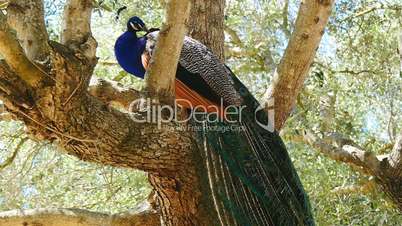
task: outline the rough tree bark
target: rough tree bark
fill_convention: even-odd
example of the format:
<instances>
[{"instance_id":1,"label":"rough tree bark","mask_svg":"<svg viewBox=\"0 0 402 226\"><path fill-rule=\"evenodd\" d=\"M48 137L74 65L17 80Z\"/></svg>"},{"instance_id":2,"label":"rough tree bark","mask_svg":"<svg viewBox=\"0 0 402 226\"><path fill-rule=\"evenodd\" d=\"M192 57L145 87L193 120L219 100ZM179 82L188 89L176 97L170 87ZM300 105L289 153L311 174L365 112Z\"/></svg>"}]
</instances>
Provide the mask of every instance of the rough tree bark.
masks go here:
<instances>
[{"instance_id":1,"label":"rough tree bark","mask_svg":"<svg viewBox=\"0 0 402 226\"><path fill-rule=\"evenodd\" d=\"M10 67L29 85L33 87L39 86L41 81L43 80L45 76L43 72L40 69L39 71L37 66L29 60L23 49L19 43L7 22L6 16L0 10L0 51ZM21 38L22 35L20 35L20 40L27 40L30 38ZM22 29L22 27L15 26L15 29L19 28ZM13 15L12 13L9 15Z\"/></svg>"},{"instance_id":2,"label":"rough tree bark","mask_svg":"<svg viewBox=\"0 0 402 226\"><path fill-rule=\"evenodd\" d=\"M87 59L92 61L94 61L90 63L96 63L96 54L97 42L93 37L91 32L90 21L92 13L93 5L93 1L81 0L67 0L63 14L61 38L61 44L66 46L73 50L80 50L82 55L83 53Z\"/></svg>"},{"instance_id":3,"label":"rough tree bark","mask_svg":"<svg viewBox=\"0 0 402 226\"><path fill-rule=\"evenodd\" d=\"M209 0L192 0L192 4L190 20L190 28L189 35L194 38L198 40L208 47L224 62L224 16L225 0L217 0L213 1Z\"/></svg>"},{"instance_id":4,"label":"rough tree bark","mask_svg":"<svg viewBox=\"0 0 402 226\"><path fill-rule=\"evenodd\" d=\"M159 214L147 208L143 210L135 211L112 215L93 212L84 210L72 209L47 209L25 210L13 210L0 213L0 224L3 226L14 226L18 225L31 226L45 226L49 225L56 226L127 226L153 226L160 225Z\"/></svg>"}]
</instances>

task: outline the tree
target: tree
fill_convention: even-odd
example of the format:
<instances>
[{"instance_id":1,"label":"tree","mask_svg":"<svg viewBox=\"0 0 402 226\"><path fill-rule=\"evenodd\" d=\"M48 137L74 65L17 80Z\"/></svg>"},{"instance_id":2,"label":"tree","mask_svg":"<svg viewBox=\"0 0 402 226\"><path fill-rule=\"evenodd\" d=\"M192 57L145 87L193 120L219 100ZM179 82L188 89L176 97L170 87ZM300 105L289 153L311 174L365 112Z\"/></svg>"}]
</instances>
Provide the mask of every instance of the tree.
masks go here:
<instances>
[{"instance_id":1,"label":"tree","mask_svg":"<svg viewBox=\"0 0 402 226\"><path fill-rule=\"evenodd\" d=\"M216 214L210 208L212 201L208 195L210 191L204 183L207 171L204 165L194 164L202 157L192 142L191 134L171 129L176 127L171 123L161 130L152 124L136 124L126 114L108 106L107 102L116 101L127 106L131 100L143 94L133 90L123 90L106 81L90 88L90 93L87 92L88 84L96 63L95 52L97 43L92 37L89 24L92 10L91 1L67 1L61 43L48 42L43 19L43 2L36 0L28 3L21 1L13 3L16 8L28 9L30 13L25 14L20 10L13 11L11 6L7 14L8 24L5 15L1 14L0 40L0 51L6 60L0 63L1 89L0 95L6 106L6 110L16 119L23 121L29 130L29 134L40 140L57 141L64 151L86 161L91 161L114 166L134 168L148 172L151 184L155 190L163 221L168 225L179 225L196 224L213 225ZM279 108L277 118L283 121L276 124L282 126L290 111L305 79L334 1L307 1L301 7L298 21L287 51L278 70L278 77L271 90L276 99L285 99L279 103L287 107ZM212 32L206 30L206 26L198 26L191 34L211 47L218 55L223 56L223 1L219 1L219 5L215 5L208 1L194 1L192 16L193 24L209 24L210 20L219 21ZM288 76L290 69L287 64L291 65L300 57L306 60L296 66L298 76ZM287 81L294 81L295 92L288 96L283 96L287 88L280 85ZM144 219L150 219L149 225L154 225L156 215L152 212L144 215ZM156 62L153 68L171 69L162 60ZM169 90L169 79L166 83L155 86L156 90ZM89 220L94 215L79 211L74 213ZM23 20L16 20L23 16L36 23L30 23L27 30ZM58 211L49 214L55 216L70 216L64 212ZM109 216L95 216L95 220L111 219ZM17 31L19 43L12 33L10 27ZM304 21L315 22L306 27ZM134 220L143 215L132 214ZM298 46L306 47L303 51L297 50ZM214 16L204 16L210 12ZM164 46L158 48L163 53ZM154 73L155 78L162 74ZM156 95L165 93L157 91ZM18 218L21 222L27 219Z\"/></svg>"}]
</instances>

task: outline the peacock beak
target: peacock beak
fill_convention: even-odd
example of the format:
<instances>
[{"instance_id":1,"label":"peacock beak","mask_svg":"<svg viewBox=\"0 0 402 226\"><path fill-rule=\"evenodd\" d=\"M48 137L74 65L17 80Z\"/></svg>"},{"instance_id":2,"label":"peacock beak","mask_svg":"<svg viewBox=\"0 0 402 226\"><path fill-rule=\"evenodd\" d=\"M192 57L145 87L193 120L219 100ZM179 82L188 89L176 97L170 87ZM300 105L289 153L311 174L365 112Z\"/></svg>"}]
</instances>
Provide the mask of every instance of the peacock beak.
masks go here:
<instances>
[{"instance_id":1,"label":"peacock beak","mask_svg":"<svg viewBox=\"0 0 402 226\"><path fill-rule=\"evenodd\" d=\"M149 31L149 29L144 25L142 28L142 30L146 32L147 34Z\"/></svg>"}]
</instances>

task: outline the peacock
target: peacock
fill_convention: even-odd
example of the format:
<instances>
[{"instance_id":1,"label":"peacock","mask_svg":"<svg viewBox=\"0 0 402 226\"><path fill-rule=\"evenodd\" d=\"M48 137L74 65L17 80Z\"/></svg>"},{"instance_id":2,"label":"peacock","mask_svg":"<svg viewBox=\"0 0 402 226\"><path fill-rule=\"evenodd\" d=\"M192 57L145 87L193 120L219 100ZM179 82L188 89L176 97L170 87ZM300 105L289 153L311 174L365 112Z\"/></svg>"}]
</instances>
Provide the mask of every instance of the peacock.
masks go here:
<instances>
[{"instance_id":1,"label":"peacock","mask_svg":"<svg viewBox=\"0 0 402 226\"><path fill-rule=\"evenodd\" d=\"M204 150L208 168L210 172L210 186L221 225L254 225L258 226L269 225L281 226L294 225L315 225L308 197L304 189L293 165L283 142L276 131L269 131L265 125L269 125L267 114L249 91L226 65L221 62L213 52L200 42L189 37L185 37L176 74L175 87L176 100L185 100L180 106L192 112L194 106L203 106L206 112L211 114L215 113L218 120L192 120L188 123L203 129L196 130L197 135L196 139L201 151ZM159 32L156 28L148 30L144 22L139 17L135 16L128 20L127 29L117 40L114 47L116 59L123 69L130 74L143 79L148 68L157 40ZM238 114L229 114L224 110L228 107L237 110ZM146 32L141 37L138 32Z\"/></svg>"}]
</instances>

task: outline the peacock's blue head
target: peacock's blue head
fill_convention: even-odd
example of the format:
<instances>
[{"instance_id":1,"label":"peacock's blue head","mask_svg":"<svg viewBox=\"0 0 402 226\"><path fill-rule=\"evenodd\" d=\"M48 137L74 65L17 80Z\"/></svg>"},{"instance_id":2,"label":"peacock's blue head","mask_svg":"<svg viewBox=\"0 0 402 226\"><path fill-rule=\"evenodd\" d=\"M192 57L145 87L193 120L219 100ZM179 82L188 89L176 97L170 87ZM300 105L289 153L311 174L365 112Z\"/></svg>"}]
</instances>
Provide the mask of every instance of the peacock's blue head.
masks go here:
<instances>
[{"instance_id":1,"label":"peacock's blue head","mask_svg":"<svg viewBox=\"0 0 402 226\"><path fill-rule=\"evenodd\" d=\"M127 31L132 32L138 32L143 31L148 32L148 29L147 29L145 24L139 17L135 16L129 19L127 23Z\"/></svg>"}]
</instances>

